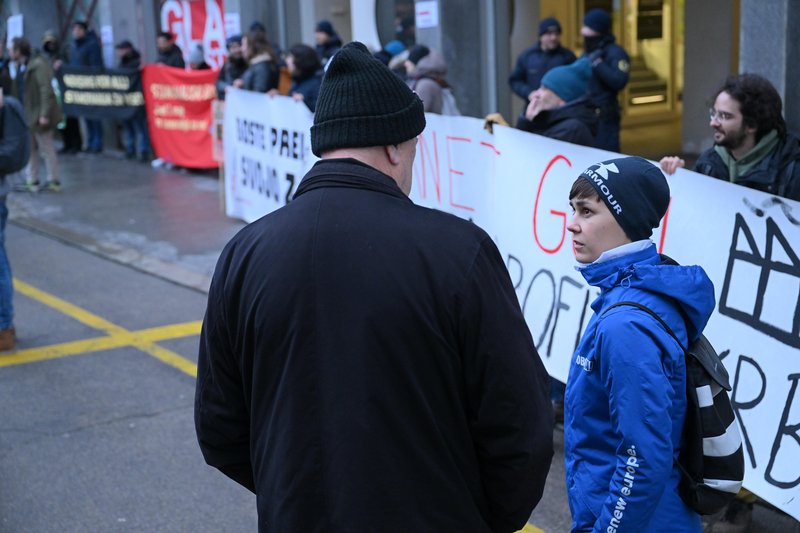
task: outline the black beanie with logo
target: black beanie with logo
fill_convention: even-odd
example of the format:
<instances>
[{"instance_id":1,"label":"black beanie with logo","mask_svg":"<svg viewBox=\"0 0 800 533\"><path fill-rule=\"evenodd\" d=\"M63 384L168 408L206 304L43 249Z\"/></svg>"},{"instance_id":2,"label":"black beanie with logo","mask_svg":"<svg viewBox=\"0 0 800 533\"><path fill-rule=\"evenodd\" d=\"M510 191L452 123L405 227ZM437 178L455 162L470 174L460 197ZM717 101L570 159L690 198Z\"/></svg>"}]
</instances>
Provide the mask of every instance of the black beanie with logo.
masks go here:
<instances>
[{"instance_id":1,"label":"black beanie with logo","mask_svg":"<svg viewBox=\"0 0 800 533\"><path fill-rule=\"evenodd\" d=\"M625 233L633 242L649 238L652 234L652 230L657 227L668 209L670 201L670 190L666 178L660 169L646 159L639 157L625 157L606 161L591 166L579 176L590 182Z\"/></svg>"},{"instance_id":2,"label":"black beanie with logo","mask_svg":"<svg viewBox=\"0 0 800 533\"><path fill-rule=\"evenodd\" d=\"M315 110L311 136L312 152L318 156L332 149L395 145L414 138L424 130L426 123L422 101L401 79L379 60L374 58L367 48L361 42L351 42L339 50L330 60L323 78Z\"/></svg>"}]
</instances>

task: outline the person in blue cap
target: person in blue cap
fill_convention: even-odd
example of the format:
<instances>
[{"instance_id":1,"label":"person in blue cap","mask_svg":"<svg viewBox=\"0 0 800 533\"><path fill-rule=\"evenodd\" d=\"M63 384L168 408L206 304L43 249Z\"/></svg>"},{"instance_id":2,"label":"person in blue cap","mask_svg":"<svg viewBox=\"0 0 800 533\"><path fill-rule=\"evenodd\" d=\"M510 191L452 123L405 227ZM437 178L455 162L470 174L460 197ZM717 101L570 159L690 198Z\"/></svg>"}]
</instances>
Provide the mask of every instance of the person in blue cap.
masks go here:
<instances>
[{"instance_id":1,"label":"person in blue cap","mask_svg":"<svg viewBox=\"0 0 800 533\"><path fill-rule=\"evenodd\" d=\"M337 32L335 31L331 22L327 20L320 20L317 25L314 33L316 44L316 50L324 66L330 59L342 46L342 42Z\"/></svg>"},{"instance_id":2,"label":"person in blue cap","mask_svg":"<svg viewBox=\"0 0 800 533\"><path fill-rule=\"evenodd\" d=\"M574 354L568 376L565 400L564 449L567 491L572 518L572 532L649 533L669 532L700 533L701 517L685 504L677 491L682 472L676 461L681 450L683 425L687 410L685 351L655 317L637 307L615 303L630 302L648 307L670 327L684 347L699 337L715 307L714 286L700 266L682 266L659 254L650 237L666 212L670 202L670 190L665 176L657 166L639 157L623 157L592 165L576 179L568 196L574 213L567 227L571 233L577 268L588 284L601 290L591 306L594 312Z\"/></svg>"},{"instance_id":3,"label":"person in blue cap","mask_svg":"<svg viewBox=\"0 0 800 533\"><path fill-rule=\"evenodd\" d=\"M523 51L518 57L514 68L509 77L508 82L513 92L525 101L524 113L534 93L539 88L543 75L553 68L574 62L576 58L575 54L570 50L561 46L560 38L562 31L559 21L554 17L547 17L539 23L539 39L537 43Z\"/></svg>"},{"instance_id":4,"label":"person in blue cap","mask_svg":"<svg viewBox=\"0 0 800 533\"><path fill-rule=\"evenodd\" d=\"M588 93L600 111L595 147L616 152L620 152L620 124L621 112L617 97L618 93L627 85L629 77L630 60L626 51L616 43L615 38L611 31L611 17L604 9L597 8L586 11L581 31L584 41L584 56L590 59L593 75L589 82Z\"/></svg>"}]
</instances>

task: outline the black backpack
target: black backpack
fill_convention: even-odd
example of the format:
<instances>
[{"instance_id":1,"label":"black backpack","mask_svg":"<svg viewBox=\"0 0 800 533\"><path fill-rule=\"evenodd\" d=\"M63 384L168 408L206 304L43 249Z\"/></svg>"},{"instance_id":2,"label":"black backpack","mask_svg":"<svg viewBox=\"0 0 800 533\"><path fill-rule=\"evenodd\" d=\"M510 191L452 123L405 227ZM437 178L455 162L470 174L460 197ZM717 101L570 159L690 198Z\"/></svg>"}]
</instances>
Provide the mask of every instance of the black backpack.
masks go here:
<instances>
[{"instance_id":1,"label":"black backpack","mask_svg":"<svg viewBox=\"0 0 800 533\"><path fill-rule=\"evenodd\" d=\"M744 459L741 436L728 394L731 389L728 374L720 358L708 340L702 335L685 349L672 330L661 317L644 305L631 301L623 301L610 306L606 311L619 306L630 306L638 308L654 317L684 350L687 376L687 409L682 438L682 447L677 463L682 473L679 488L680 495L685 504L702 515L710 515L722 510L734 497L741 487L744 476Z\"/></svg>"},{"instance_id":2,"label":"black backpack","mask_svg":"<svg viewBox=\"0 0 800 533\"><path fill-rule=\"evenodd\" d=\"M23 169L29 161L31 145L30 132L26 122L22 107L18 100L12 97L3 95L4 104L0 110L0 176L13 173Z\"/></svg>"}]
</instances>

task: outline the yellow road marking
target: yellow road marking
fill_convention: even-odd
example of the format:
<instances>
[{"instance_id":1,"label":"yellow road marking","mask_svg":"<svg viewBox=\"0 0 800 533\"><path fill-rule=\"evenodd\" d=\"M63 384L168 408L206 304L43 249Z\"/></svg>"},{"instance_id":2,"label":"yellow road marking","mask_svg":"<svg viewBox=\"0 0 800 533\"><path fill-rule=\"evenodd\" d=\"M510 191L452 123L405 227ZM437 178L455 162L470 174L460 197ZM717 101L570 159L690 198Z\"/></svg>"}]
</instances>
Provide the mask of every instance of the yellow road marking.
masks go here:
<instances>
[{"instance_id":1,"label":"yellow road marking","mask_svg":"<svg viewBox=\"0 0 800 533\"><path fill-rule=\"evenodd\" d=\"M533 525L529 523L522 529L517 533L544 533L543 529L538 528Z\"/></svg>"},{"instance_id":2,"label":"yellow road marking","mask_svg":"<svg viewBox=\"0 0 800 533\"><path fill-rule=\"evenodd\" d=\"M154 344L155 342L200 334L202 322L197 321L152 328L136 331L130 331L104 319L68 302L14 278L14 286L17 291L54 309L90 327L106 332L108 336L100 337L17 351L5 356L0 356L0 367L9 366L52 359L128 346L134 347L165 363L178 369L196 378L197 368L195 363L171 351Z\"/></svg>"}]
</instances>

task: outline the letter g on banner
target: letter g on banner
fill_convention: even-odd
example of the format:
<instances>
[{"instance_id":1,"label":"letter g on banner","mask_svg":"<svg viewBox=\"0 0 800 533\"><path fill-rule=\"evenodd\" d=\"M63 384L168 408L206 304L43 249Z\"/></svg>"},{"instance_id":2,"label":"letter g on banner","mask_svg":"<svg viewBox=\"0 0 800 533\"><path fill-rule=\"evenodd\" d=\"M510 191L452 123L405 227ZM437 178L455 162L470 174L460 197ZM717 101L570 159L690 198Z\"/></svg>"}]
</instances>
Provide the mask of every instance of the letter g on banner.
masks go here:
<instances>
[{"instance_id":1,"label":"letter g on banner","mask_svg":"<svg viewBox=\"0 0 800 533\"><path fill-rule=\"evenodd\" d=\"M554 209L550 209L550 214L561 219L561 233L559 242L555 247L549 248L543 245L539 237L540 223L539 225L538 212L539 203L542 193L542 188L549 172L555 163L562 160L571 168L571 163L564 155L556 155L548 164L540 179L535 199L532 222L533 234L536 243L541 250L549 254L554 254L558 252L563 245L566 233L566 226L567 214L563 211L559 211Z\"/></svg>"}]
</instances>

